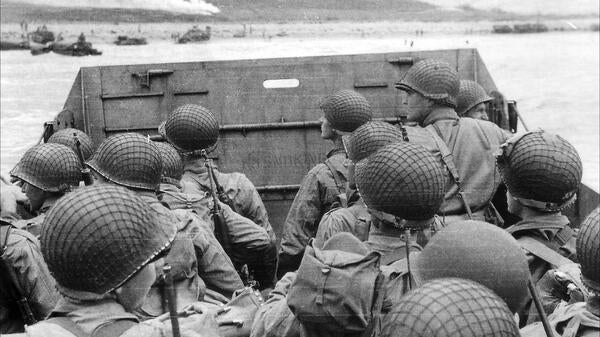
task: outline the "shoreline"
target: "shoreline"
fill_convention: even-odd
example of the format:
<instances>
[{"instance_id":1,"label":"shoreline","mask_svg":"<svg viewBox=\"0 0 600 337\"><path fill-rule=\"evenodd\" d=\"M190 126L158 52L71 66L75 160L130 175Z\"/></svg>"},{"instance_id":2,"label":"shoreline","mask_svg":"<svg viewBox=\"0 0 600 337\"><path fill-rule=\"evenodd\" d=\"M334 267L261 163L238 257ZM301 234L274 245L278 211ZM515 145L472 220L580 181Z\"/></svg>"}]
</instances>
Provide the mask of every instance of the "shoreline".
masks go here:
<instances>
[{"instance_id":1,"label":"shoreline","mask_svg":"<svg viewBox=\"0 0 600 337\"><path fill-rule=\"evenodd\" d=\"M493 25L511 25L536 22L531 20L517 20L513 21L464 21L431 22L371 21L357 22L341 21L320 23L306 22L278 23L196 23L183 22L145 23L79 23L69 22L51 23L46 26L57 35L61 32L64 39L68 41L75 40L83 32L90 43L111 43L120 35L126 35L130 37L145 37L149 43L156 41L173 41L177 34L182 35L195 25L202 29L206 26L210 26L212 30L211 39L259 38L264 39L270 39L282 37L307 38L340 37L384 37L388 36L417 37L418 32L422 31L423 36L427 35L478 34L492 34ZM570 20L543 20L539 22L548 26L549 32L558 31L568 32L573 31L591 30L598 22L597 18L577 19ZM21 30L18 23L2 23L0 26L2 39L13 40L21 40ZM37 28L37 24L31 23L29 29L30 33Z\"/></svg>"}]
</instances>

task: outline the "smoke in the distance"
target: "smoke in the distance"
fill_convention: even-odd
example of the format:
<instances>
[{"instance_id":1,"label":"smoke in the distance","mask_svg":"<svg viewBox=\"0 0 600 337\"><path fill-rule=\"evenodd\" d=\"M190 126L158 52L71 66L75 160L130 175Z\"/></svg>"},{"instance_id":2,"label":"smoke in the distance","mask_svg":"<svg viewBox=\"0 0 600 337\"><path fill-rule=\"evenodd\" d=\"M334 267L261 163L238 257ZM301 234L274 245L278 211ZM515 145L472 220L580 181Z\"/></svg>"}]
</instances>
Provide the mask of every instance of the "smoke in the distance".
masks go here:
<instances>
[{"instance_id":1,"label":"smoke in the distance","mask_svg":"<svg viewBox=\"0 0 600 337\"><path fill-rule=\"evenodd\" d=\"M59 7L116 8L161 10L180 13L209 15L218 13L219 9L215 6L202 0L79 0L75 1L71 0L22 0L20 1L38 5L56 6Z\"/></svg>"}]
</instances>

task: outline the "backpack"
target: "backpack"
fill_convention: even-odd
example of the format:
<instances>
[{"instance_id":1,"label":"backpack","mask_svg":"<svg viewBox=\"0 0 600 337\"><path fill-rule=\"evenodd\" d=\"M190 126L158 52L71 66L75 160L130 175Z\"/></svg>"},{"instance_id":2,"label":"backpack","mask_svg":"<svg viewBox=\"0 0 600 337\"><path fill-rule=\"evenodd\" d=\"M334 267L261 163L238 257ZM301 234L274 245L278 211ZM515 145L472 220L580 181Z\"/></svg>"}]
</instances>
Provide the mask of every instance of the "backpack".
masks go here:
<instances>
[{"instance_id":1,"label":"backpack","mask_svg":"<svg viewBox=\"0 0 600 337\"><path fill-rule=\"evenodd\" d=\"M333 331L349 333L360 333L364 336L374 336L379 328L379 318L384 297L383 284L384 278L379 268L380 253L371 251L360 241L349 233L338 233L325 242L323 249L315 247L312 239L307 246L295 280L291 286L287 298L287 304L296 317L304 326ZM342 247L336 249L336 245Z\"/></svg>"}]
</instances>

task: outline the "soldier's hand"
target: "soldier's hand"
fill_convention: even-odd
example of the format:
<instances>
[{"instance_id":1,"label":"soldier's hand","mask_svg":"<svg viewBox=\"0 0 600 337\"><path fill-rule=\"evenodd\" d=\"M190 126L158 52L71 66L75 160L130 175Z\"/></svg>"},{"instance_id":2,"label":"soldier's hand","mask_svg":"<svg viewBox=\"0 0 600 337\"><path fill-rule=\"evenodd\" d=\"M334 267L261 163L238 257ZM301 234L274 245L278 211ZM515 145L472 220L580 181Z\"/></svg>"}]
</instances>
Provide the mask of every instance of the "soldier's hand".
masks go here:
<instances>
[{"instance_id":1,"label":"soldier's hand","mask_svg":"<svg viewBox=\"0 0 600 337\"><path fill-rule=\"evenodd\" d=\"M18 186L12 184L3 176L0 183L0 217L5 218L18 218L17 209L17 202L23 202L27 201L27 197L25 195Z\"/></svg>"},{"instance_id":2,"label":"soldier's hand","mask_svg":"<svg viewBox=\"0 0 600 337\"><path fill-rule=\"evenodd\" d=\"M580 275L579 266L574 263L571 265L564 266L559 269L553 269L548 271L540 280L537 284L545 311L549 313L553 312L557 305L562 301L570 303L584 301L585 296L581 288L579 279Z\"/></svg>"},{"instance_id":3,"label":"soldier's hand","mask_svg":"<svg viewBox=\"0 0 600 337\"><path fill-rule=\"evenodd\" d=\"M181 331L184 332L195 333L198 335L190 334L191 335L182 334L185 336L219 337L218 324L216 320L216 311L201 303L195 302L185 309L188 311L193 311L196 313L180 320Z\"/></svg>"}]
</instances>

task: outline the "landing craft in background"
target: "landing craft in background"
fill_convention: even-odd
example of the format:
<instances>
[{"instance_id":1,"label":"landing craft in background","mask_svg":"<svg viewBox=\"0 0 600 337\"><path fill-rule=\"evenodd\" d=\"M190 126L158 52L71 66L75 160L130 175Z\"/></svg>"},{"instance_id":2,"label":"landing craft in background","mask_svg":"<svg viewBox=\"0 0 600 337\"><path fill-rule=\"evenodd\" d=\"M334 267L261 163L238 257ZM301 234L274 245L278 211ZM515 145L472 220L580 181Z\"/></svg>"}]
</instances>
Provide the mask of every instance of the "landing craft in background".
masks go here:
<instances>
[{"instance_id":1,"label":"landing craft in background","mask_svg":"<svg viewBox=\"0 0 600 337\"><path fill-rule=\"evenodd\" d=\"M266 207L275 232L280 235L282 225L302 179L309 170L322 160L329 146L320 136L320 110L317 102L329 93L342 89L352 89L362 94L374 105L374 119L397 123L408 114L401 95L394 85L415 62L427 58L443 59L457 69L461 78L476 81L489 93L499 91L476 49L458 49L370 54L176 63L88 67L80 69L62 111L48 124L45 138L50 136L52 129L75 128L85 131L97 145L108 136L123 132L138 132L159 140L157 127L177 107L184 104L199 104L210 109L221 123L219 146L210 155L223 172L244 172L257 187ZM515 104L497 93L489 111L490 119L502 128L516 132L517 116L514 110ZM576 227L582 218L598 205L598 193L582 183L576 203L567 213ZM292 82L296 85L271 85Z\"/></svg>"}]
</instances>

